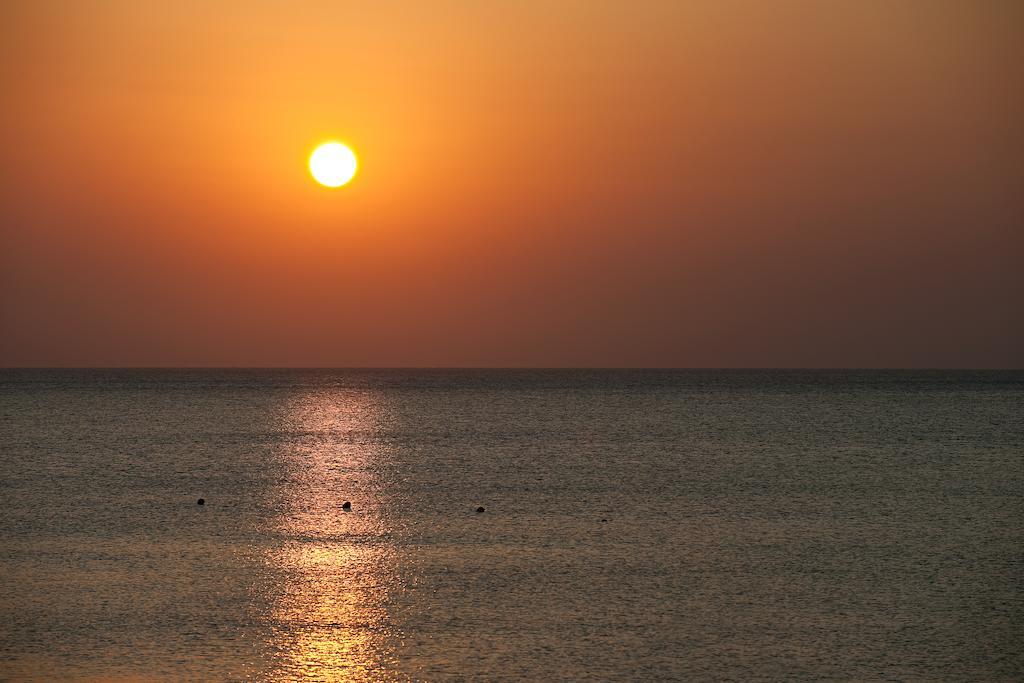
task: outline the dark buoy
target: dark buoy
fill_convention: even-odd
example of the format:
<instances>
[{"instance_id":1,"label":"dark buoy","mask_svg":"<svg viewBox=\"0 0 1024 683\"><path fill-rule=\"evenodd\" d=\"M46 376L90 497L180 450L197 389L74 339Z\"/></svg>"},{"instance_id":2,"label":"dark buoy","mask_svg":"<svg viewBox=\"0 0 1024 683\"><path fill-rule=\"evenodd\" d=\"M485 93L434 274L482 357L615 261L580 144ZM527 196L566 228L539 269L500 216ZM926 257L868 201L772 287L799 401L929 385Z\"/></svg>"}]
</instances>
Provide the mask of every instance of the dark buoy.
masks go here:
<instances>
[{"instance_id":1,"label":"dark buoy","mask_svg":"<svg viewBox=\"0 0 1024 683\"><path fill-rule=\"evenodd\" d=\"M482 513L485 512L485 508L482 506L480 506L476 508L476 512L478 513Z\"/></svg>"},{"instance_id":2,"label":"dark buoy","mask_svg":"<svg viewBox=\"0 0 1024 683\"><path fill-rule=\"evenodd\" d=\"M345 501L342 505L342 509L346 511L350 511L351 509L351 504L349 501Z\"/></svg>"},{"instance_id":3,"label":"dark buoy","mask_svg":"<svg viewBox=\"0 0 1024 683\"><path fill-rule=\"evenodd\" d=\"M201 498L200 497L197 501L197 505L199 505L201 506L205 504L205 499Z\"/></svg>"}]
</instances>

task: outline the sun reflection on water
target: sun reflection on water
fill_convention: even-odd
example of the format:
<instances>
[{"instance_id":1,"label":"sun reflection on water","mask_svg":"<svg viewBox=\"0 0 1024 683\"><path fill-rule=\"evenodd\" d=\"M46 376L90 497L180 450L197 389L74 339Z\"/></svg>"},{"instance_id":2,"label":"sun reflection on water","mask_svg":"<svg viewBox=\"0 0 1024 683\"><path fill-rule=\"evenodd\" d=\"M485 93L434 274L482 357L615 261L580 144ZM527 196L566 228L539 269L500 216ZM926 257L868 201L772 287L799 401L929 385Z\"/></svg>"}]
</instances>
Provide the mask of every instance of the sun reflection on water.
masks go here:
<instances>
[{"instance_id":1,"label":"sun reflection on water","mask_svg":"<svg viewBox=\"0 0 1024 683\"><path fill-rule=\"evenodd\" d=\"M271 612L274 678L334 681L394 679L393 652L394 633L386 609L394 580L394 555L385 514L385 493L381 474L389 454L378 433L388 418L383 401L372 393L343 389L305 393L288 404L282 417L286 434L282 456L285 466L278 492L281 513L275 524L283 543L269 554L270 569L279 579ZM352 501L352 511L343 510L344 501Z\"/></svg>"}]
</instances>

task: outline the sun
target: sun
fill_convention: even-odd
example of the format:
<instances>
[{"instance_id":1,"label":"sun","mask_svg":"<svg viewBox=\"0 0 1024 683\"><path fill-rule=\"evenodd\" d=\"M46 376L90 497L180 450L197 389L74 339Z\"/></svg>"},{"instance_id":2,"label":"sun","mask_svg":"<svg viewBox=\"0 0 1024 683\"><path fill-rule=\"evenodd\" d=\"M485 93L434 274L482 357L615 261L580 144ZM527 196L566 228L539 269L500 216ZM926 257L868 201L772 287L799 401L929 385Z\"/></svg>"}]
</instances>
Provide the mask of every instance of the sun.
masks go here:
<instances>
[{"instance_id":1,"label":"sun","mask_svg":"<svg viewBox=\"0 0 1024 683\"><path fill-rule=\"evenodd\" d=\"M351 180L356 172L358 163L355 155L350 148L340 142L328 142L318 146L309 157L309 170L314 179L322 185L333 188L343 186Z\"/></svg>"}]
</instances>

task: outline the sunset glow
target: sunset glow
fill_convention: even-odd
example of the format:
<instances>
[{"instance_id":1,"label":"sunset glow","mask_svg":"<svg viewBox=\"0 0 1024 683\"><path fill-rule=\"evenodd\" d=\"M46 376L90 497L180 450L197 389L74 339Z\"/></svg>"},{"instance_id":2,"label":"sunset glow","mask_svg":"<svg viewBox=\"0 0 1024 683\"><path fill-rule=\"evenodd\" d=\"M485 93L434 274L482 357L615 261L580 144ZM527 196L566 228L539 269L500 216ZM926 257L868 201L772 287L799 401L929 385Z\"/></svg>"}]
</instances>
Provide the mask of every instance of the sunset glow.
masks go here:
<instances>
[{"instance_id":1,"label":"sunset glow","mask_svg":"<svg viewBox=\"0 0 1024 683\"><path fill-rule=\"evenodd\" d=\"M296 3L34 2L8 3L0 25L6 66L0 194L0 353L9 365L190 366L751 366L755 367L1008 366L1021 359L1021 324L1000 294L1021 289L1019 151L1019 3L806 1L777 4L746 0L471 3Z\"/></svg>"}]
</instances>

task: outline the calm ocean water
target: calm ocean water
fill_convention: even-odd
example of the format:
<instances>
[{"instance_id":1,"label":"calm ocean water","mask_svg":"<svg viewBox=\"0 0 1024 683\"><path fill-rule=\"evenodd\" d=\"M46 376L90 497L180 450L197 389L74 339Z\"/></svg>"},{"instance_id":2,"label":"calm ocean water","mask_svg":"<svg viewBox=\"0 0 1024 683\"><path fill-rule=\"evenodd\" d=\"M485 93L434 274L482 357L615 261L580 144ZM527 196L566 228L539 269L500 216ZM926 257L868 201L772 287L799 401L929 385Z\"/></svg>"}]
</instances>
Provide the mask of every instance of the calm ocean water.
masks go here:
<instances>
[{"instance_id":1,"label":"calm ocean water","mask_svg":"<svg viewBox=\"0 0 1024 683\"><path fill-rule=\"evenodd\" d=\"M391 680L911 679L1024 680L1024 372L570 371L83 371L0 370L2 537L0 560L0 679Z\"/></svg>"}]
</instances>

